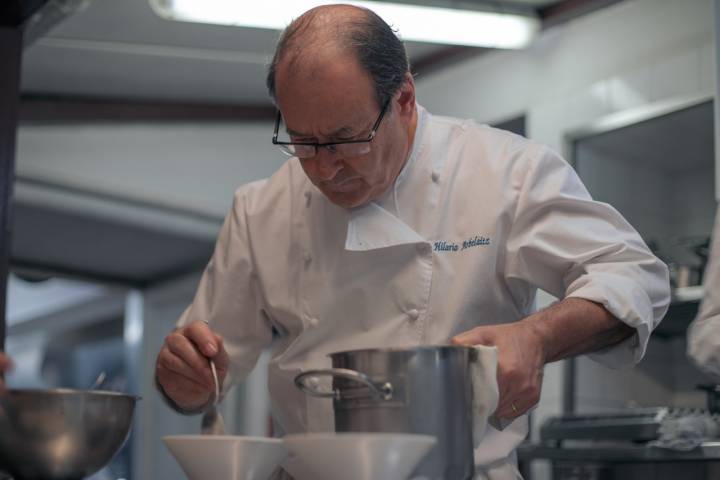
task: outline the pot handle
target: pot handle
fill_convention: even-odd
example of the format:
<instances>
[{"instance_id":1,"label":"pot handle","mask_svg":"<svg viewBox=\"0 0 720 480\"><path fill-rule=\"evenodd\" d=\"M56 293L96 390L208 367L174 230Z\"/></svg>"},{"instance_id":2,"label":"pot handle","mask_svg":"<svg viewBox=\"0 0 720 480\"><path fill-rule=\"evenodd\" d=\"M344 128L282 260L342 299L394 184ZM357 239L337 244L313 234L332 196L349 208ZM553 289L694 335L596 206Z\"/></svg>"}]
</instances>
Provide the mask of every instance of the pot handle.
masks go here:
<instances>
[{"instance_id":1,"label":"pot handle","mask_svg":"<svg viewBox=\"0 0 720 480\"><path fill-rule=\"evenodd\" d=\"M306 379L324 376L337 377L357 382L366 386L372 391L373 396L386 400L392 399L393 393L393 386L389 381L382 384L375 383L366 374L349 369L336 368L326 369L310 370L297 375L294 380L295 386L310 396L326 398L332 398L336 400L341 400L341 394L339 389L324 392L312 386L307 386Z\"/></svg>"}]
</instances>

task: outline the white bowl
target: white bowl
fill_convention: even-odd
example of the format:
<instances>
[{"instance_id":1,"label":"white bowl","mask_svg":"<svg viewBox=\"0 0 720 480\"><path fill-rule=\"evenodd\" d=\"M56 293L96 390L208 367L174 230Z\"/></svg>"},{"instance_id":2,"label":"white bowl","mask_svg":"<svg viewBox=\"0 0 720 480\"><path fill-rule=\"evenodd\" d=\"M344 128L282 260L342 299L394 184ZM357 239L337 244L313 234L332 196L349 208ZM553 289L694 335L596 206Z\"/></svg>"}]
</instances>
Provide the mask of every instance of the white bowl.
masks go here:
<instances>
[{"instance_id":1,"label":"white bowl","mask_svg":"<svg viewBox=\"0 0 720 480\"><path fill-rule=\"evenodd\" d=\"M163 437L164 442L190 480L267 480L277 467L287 455L287 450L281 439L258 437L207 435L173 435Z\"/></svg>"},{"instance_id":2,"label":"white bowl","mask_svg":"<svg viewBox=\"0 0 720 480\"><path fill-rule=\"evenodd\" d=\"M436 437L426 435L383 433L319 433L315 434L287 435L283 439L291 455L284 466L296 480L406 480L420 461L436 443ZM296 462L289 461L294 458Z\"/></svg>"}]
</instances>

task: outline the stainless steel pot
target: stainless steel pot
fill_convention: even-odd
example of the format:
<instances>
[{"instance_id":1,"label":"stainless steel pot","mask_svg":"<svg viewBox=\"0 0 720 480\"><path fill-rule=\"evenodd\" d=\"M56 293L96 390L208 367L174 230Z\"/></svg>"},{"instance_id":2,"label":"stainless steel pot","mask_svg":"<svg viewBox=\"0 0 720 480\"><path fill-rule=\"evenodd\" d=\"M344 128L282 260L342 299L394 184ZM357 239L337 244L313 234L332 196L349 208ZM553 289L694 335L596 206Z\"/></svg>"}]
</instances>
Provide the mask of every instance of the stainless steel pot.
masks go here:
<instances>
[{"instance_id":1,"label":"stainless steel pot","mask_svg":"<svg viewBox=\"0 0 720 480\"><path fill-rule=\"evenodd\" d=\"M433 480L446 479L460 480L474 478L472 415L473 392L470 374L470 364L477 359L477 351L471 347L449 346L422 346L411 348L374 349L337 352L330 355L333 368L303 372L295 378L296 385L310 395L333 398L336 432L386 432L426 434L435 436L438 441L436 445L418 466L411 478L420 477ZM321 391L317 377L333 377L332 391Z\"/></svg>"},{"instance_id":2,"label":"stainless steel pot","mask_svg":"<svg viewBox=\"0 0 720 480\"><path fill-rule=\"evenodd\" d=\"M11 390L0 394L0 470L6 471L18 479L71 480L80 479L90 475L106 465L125 442L130 429L134 408L138 397L113 392L60 389L52 390Z\"/></svg>"}]
</instances>

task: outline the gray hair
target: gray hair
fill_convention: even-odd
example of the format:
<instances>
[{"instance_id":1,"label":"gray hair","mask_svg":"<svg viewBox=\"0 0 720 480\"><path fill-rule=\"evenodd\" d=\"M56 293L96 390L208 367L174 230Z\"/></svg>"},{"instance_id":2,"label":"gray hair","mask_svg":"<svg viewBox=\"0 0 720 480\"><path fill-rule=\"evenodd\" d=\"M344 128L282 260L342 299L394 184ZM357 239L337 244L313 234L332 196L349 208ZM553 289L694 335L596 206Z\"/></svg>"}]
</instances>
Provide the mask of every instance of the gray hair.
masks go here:
<instances>
[{"instance_id":1,"label":"gray hair","mask_svg":"<svg viewBox=\"0 0 720 480\"><path fill-rule=\"evenodd\" d=\"M360 64L372 79L378 104L381 108L401 87L410 68L408 57L403 43L392 28L381 18L369 9L357 8L365 15L354 15L351 19L335 25L337 38L337 45L355 55ZM311 27L318 13L316 8L294 20L284 31L281 36L267 74L266 83L270 96L276 100L275 80L278 64L290 53L294 54L290 61L297 60L298 56L315 33Z\"/></svg>"}]
</instances>

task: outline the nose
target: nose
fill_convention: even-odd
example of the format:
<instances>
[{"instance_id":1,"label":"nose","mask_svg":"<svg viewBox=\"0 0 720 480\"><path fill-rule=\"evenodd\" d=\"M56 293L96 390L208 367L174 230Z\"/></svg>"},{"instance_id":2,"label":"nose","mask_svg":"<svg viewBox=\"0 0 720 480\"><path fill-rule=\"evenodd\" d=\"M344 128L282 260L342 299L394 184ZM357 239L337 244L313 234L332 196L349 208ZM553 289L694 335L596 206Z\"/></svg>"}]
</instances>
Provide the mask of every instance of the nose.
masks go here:
<instances>
[{"instance_id":1,"label":"nose","mask_svg":"<svg viewBox=\"0 0 720 480\"><path fill-rule=\"evenodd\" d=\"M316 164L316 172L320 180L325 181L332 180L336 175L341 168L342 170L342 159L340 155L338 155L336 151L325 148L319 148L315 157L314 160Z\"/></svg>"}]
</instances>

